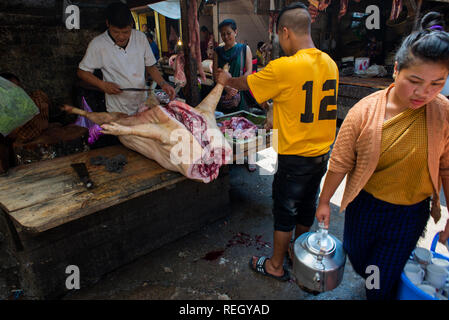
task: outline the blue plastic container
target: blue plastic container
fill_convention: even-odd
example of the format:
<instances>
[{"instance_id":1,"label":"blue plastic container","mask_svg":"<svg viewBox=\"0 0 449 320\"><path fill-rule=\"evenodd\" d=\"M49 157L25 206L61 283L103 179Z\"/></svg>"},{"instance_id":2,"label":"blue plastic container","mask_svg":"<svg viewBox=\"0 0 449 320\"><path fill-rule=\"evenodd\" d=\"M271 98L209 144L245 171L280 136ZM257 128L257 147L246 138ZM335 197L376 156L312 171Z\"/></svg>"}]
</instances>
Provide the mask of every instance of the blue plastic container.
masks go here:
<instances>
[{"instance_id":1,"label":"blue plastic container","mask_svg":"<svg viewBox=\"0 0 449 320\"><path fill-rule=\"evenodd\" d=\"M397 298L399 300L438 300L438 299L428 294L421 290L410 281L403 271L402 272L398 289ZM434 238L431 245L430 249L432 253L434 258L439 258L449 260L449 257L435 252L436 247L439 237L439 233L437 233Z\"/></svg>"}]
</instances>

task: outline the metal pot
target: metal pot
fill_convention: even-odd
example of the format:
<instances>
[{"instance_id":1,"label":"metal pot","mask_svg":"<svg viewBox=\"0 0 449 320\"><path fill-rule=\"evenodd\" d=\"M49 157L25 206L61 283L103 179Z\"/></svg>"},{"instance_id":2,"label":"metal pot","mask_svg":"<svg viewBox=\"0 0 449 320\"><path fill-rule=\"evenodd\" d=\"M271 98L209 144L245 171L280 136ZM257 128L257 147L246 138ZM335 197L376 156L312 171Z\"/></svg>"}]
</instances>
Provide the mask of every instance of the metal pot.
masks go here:
<instances>
[{"instance_id":1,"label":"metal pot","mask_svg":"<svg viewBox=\"0 0 449 320\"><path fill-rule=\"evenodd\" d=\"M331 290L335 288L340 284L343 277L346 255L341 242L333 236L328 234L328 230L321 226L317 232L306 232L296 239L293 249L293 273L296 279L297 284L302 287L317 292L322 292Z\"/></svg>"}]
</instances>

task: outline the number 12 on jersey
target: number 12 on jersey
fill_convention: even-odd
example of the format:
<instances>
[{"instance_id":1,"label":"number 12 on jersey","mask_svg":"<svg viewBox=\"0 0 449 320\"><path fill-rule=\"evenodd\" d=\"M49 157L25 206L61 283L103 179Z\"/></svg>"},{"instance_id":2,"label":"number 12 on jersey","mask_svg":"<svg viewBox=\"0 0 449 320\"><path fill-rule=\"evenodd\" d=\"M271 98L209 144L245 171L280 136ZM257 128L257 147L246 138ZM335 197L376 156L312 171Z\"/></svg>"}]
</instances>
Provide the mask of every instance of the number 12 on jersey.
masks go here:
<instances>
[{"instance_id":1,"label":"number 12 on jersey","mask_svg":"<svg viewBox=\"0 0 449 320\"><path fill-rule=\"evenodd\" d=\"M336 87L337 83L336 79L329 79L323 84L322 91L333 90L333 95L323 97L320 103L320 107L319 111L318 120L332 120L337 119L337 110L328 110L328 105L336 105L337 101L336 92L337 92ZM312 109L313 85L313 81L307 81L302 88L306 93L305 108L304 113L301 114L301 122L306 123L312 123L314 120L314 114Z\"/></svg>"}]
</instances>

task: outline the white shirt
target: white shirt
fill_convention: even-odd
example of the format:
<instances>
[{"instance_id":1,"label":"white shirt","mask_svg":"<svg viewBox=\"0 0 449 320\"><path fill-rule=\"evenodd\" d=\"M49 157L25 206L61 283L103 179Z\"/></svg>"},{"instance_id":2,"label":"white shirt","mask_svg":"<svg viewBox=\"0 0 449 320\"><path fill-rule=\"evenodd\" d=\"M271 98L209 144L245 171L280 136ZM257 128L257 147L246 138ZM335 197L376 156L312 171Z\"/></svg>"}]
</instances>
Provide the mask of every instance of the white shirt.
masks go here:
<instances>
[{"instance_id":1,"label":"white shirt","mask_svg":"<svg viewBox=\"0 0 449 320\"><path fill-rule=\"evenodd\" d=\"M121 88L145 88L145 67L154 65L156 61L146 36L140 31L133 29L128 43L125 50L116 44L106 31L96 37L90 42L85 55L79 65L79 69L89 72L94 72L95 69L101 69L104 81L116 83ZM129 115L134 114L138 111L138 107L146 98L146 91L123 91L122 93L113 95L105 94L106 99L106 108L108 112L123 112Z\"/></svg>"}]
</instances>

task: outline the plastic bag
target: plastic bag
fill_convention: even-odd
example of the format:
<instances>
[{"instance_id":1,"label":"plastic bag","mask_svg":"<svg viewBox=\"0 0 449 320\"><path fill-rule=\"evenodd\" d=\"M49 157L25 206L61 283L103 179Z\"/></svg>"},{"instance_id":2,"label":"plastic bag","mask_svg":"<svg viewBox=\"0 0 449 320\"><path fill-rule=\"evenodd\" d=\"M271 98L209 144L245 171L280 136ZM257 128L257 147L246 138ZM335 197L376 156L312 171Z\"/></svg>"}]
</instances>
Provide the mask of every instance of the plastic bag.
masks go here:
<instances>
[{"instance_id":1,"label":"plastic bag","mask_svg":"<svg viewBox=\"0 0 449 320\"><path fill-rule=\"evenodd\" d=\"M26 93L23 89L9 81L1 77L0 78L0 134L6 136L15 129L23 125L32 119L35 115L39 114L39 110L31 98Z\"/></svg>"},{"instance_id":2,"label":"plastic bag","mask_svg":"<svg viewBox=\"0 0 449 320\"><path fill-rule=\"evenodd\" d=\"M78 116L77 121L76 119L75 125L76 125L87 128L89 131L88 143L91 145L96 142L103 133L102 132L102 128L97 124L86 118L82 116ZM88 112L92 112L84 97L82 97L82 109Z\"/></svg>"},{"instance_id":3,"label":"plastic bag","mask_svg":"<svg viewBox=\"0 0 449 320\"><path fill-rule=\"evenodd\" d=\"M360 71L355 74L359 77L365 78L370 77L385 77L388 73L385 67L378 65L373 65L368 68L368 69L364 71Z\"/></svg>"},{"instance_id":4,"label":"plastic bag","mask_svg":"<svg viewBox=\"0 0 449 320\"><path fill-rule=\"evenodd\" d=\"M367 75L371 77L385 77L388 73L385 67L380 65L371 65L366 71Z\"/></svg>"}]
</instances>

